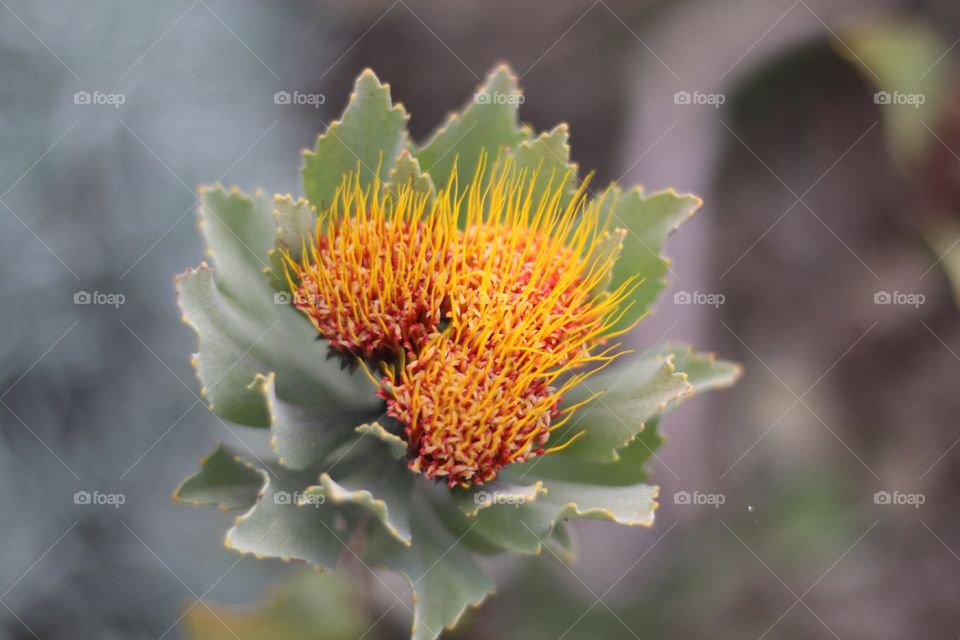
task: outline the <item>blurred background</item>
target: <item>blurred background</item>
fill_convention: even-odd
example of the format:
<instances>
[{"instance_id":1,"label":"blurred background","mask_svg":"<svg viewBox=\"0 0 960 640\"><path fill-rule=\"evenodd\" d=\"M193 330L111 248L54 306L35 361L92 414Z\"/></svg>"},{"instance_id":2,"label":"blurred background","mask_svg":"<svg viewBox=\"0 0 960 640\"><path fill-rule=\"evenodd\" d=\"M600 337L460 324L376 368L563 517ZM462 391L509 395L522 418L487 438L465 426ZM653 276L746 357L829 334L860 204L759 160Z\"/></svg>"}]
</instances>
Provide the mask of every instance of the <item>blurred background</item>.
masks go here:
<instances>
[{"instance_id":1,"label":"blurred background","mask_svg":"<svg viewBox=\"0 0 960 640\"><path fill-rule=\"evenodd\" d=\"M404 638L409 621L369 589L361 568L346 566L350 581L235 555L220 544L232 515L174 504L169 494L216 438L235 438L200 402L189 358L196 342L176 309L172 277L203 258L195 215L195 187L212 181L299 195L300 152L341 112L358 71L371 66L412 114L411 131L419 140L465 100L495 62L509 61L526 91L520 118L540 129L569 121L574 159L600 180L698 193L707 204L668 244L672 286L631 340L641 350L668 336L743 362L747 372L737 388L693 401L665 422L666 443L652 466L662 497L657 524L649 531L578 522L580 558L568 564L549 556L498 564L501 590L450 638L820 638L929 639L960 637L960 392L960 288L960 6L950 0L672 0L369 2L178 0L163 2L0 0L0 292L0 638L118 638ZM323 95L312 104L275 104L277 91Z\"/></svg>"}]
</instances>

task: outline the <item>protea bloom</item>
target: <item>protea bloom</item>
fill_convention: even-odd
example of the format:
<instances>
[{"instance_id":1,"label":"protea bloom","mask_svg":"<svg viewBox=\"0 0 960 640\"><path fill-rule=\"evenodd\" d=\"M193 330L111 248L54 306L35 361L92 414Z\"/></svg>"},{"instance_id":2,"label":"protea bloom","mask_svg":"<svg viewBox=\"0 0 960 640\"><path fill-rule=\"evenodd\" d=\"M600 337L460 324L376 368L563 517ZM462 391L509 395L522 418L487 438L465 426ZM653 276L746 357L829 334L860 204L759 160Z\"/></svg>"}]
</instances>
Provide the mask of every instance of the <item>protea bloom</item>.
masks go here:
<instances>
[{"instance_id":1,"label":"protea bloom","mask_svg":"<svg viewBox=\"0 0 960 640\"><path fill-rule=\"evenodd\" d=\"M494 589L474 555L501 552L570 552L566 518L601 518L628 525L652 525L658 487L646 485L643 465L661 441L656 430L660 417L692 392L731 384L738 368L677 347L654 347L636 358L620 345L620 337L640 320L664 285L666 261L658 254L666 236L700 204L695 197L607 189L596 197L569 162L565 126L539 136L516 124L516 101L483 99L518 91L511 73L503 68L496 70L471 104L422 146L412 145L404 127L406 116L371 72L364 72L344 116L322 136L303 167L305 198L249 196L214 188L201 194L201 220L217 271L205 265L178 278L180 303L201 344L195 362L210 409L224 420L269 431L275 455L266 459L241 438L239 453L221 445L177 491L180 499L246 510L227 535L228 547L334 568L348 541L362 530L362 561L403 572L416 589L413 637L431 640Z\"/></svg>"},{"instance_id":2,"label":"protea bloom","mask_svg":"<svg viewBox=\"0 0 960 640\"><path fill-rule=\"evenodd\" d=\"M288 280L296 307L305 313L333 348L350 357L363 357L381 370L379 395L387 401L387 413L401 424L411 449L410 468L462 488L493 480L502 466L548 452L549 435L570 420L571 408L560 410L563 393L622 353L609 348L593 353L625 330L613 330L637 281L631 276L613 292L602 290L617 258L603 243L609 236L598 203L585 202L587 181L573 197L564 200L566 176L552 176L547 188L534 198L539 171L518 170L508 156L488 175L484 156L470 182L462 190L454 179L430 201L407 182L381 198L382 186L377 178L365 189L355 175L347 175L297 262L285 253ZM464 218L464 231L456 226Z\"/></svg>"},{"instance_id":3,"label":"protea bloom","mask_svg":"<svg viewBox=\"0 0 960 640\"><path fill-rule=\"evenodd\" d=\"M289 287L295 292L294 303L311 321L332 347L348 357L361 357L372 360L394 357L406 351L413 352L439 327L449 295L453 244L457 235L456 221L434 204L428 207L426 194L417 194L411 185L402 186L397 193L383 196L380 181L366 188L361 186L358 172L346 176L329 209L317 217L315 237L305 239L300 263L291 259L288 251L284 252Z\"/></svg>"}]
</instances>

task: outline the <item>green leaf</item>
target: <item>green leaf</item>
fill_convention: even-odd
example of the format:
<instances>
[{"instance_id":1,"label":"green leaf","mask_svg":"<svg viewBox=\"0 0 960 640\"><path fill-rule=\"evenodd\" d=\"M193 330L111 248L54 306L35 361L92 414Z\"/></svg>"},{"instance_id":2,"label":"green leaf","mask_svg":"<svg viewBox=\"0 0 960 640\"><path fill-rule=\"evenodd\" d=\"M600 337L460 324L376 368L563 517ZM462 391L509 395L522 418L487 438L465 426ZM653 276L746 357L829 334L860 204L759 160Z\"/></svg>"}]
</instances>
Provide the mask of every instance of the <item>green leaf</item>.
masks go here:
<instances>
[{"instance_id":1,"label":"green leaf","mask_svg":"<svg viewBox=\"0 0 960 640\"><path fill-rule=\"evenodd\" d=\"M269 413L265 398L253 384L257 374L277 373L277 394L284 399L315 404L326 398L334 398L347 407L371 407L376 405L371 384L364 376L350 376L340 369L336 361L328 360L325 344L316 340L317 334L305 317L283 299L276 297L264 272L275 233L272 202L258 192L250 197L235 189L227 192L218 186L202 190L200 212L201 223L217 273L204 264L179 276L176 282L179 302L185 321L197 331L200 344L194 363L202 385L201 393L217 415L240 424L263 427L269 425Z\"/></svg>"},{"instance_id":2,"label":"green leaf","mask_svg":"<svg viewBox=\"0 0 960 640\"><path fill-rule=\"evenodd\" d=\"M573 562L576 558L578 553L578 540L575 531L564 522L562 521L555 524L550 536L543 542L543 546L547 547L549 551L563 562L568 564Z\"/></svg>"},{"instance_id":3,"label":"green leaf","mask_svg":"<svg viewBox=\"0 0 960 640\"><path fill-rule=\"evenodd\" d=\"M665 343L634 362L600 372L566 394L565 406L573 406L597 394L601 394L576 411L570 423L551 439L550 446L558 446L583 431L578 439L561 452L544 457L540 465L575 465L571 458L600 463L616 460L625 448L645 431L645 424L675 407L694 394L732 386L741 374L741 367L735 363L716 359L713 354L693 352L689 346ZM654 450L641 444L630 453L635 456L647 449L649 455ZM655 440L646 445L659 445L659 436L654 434ZM640 481L643 477L631 475L630 480ZM556 455L557 462L550 461Z\"/></svg>"},{"instance_id":4,"label":"green leaf","mask_svg":"<svg viewBox=\"0 0 960 640\"><path fill-rule=\"evenodd\" d=\"M269 315L273 301L272 295L262 295L267 289L264 282L264 270L269 267L268 255L273 243L274 232L271 199L258 189L251 197L233 187L229 192L218 186L201 188L199 209L200 225L217 274L217 286L224 294L243 308L256 311L260 314Z\"/></svg>"},{"instance_id":5,"label":"green leaf","mask_svg":"<svg viewBox=\"0 0 960 640\"><path fill-rule=\"evenodd\" d=\"M430 494L434 513L453 535L460 540L462 545L473 553L488 556L500 554L505 550L476 532L476 519L468 516L464 513L463 498L457 498L454 492L441 487Z\"/></svg>"},{"instance_id":6,"label":"green leaf","mask_svg":"<svg viewBox=\"0 0 960 640\"><path fill-rule=\"evenodd\" d=\"M528 485L516 483L505 478L500 478L494 481L465 490L455 490L454 497L456 502L465 515L473 517L481 510L500 505L514 506L534 501L539 496L547 493L543 483L538 481Z\"/></svg>"},{"instance_id":7,"label":"green leaf","mask_svg":"<svg viewBox=\"0 0 960 640\"><path fill-rule=\"evenodd\" d=\"M580 482L597 485L612 486L625 486L639 484L649 480L645 465L663 443L663 438L658 431L658 418L653 418L645 422L642 429L629 444L617 451L617 460L609 462L600 462L582 458L565 450L536 458L512 470L513 475L522 478L529 471L534 472L535 476L544 480L576 478Z\"/></svg>"},{"instance_id":8,"label":"green leaf","mask_svg":"<svg viewBox=\"0 0 960 640\"><path fill-rule=\"evenodd\" d=\"M389 432L377 422L361 425L354 430L358 433L376 438L387 444L393 457L398 460L403 458L406 455L408 448L407 442L399 436Z\"/></svg>"},{"instance_id":9,"label":"green leaf","mask_svg":"<svg viewBox=\"0 0 960 640\"><path fill-rule=\"evenodd\" d=\"M644 423L666 410L668 404L693 391L684 374L676 372L670 356L656 354L635 361L627 365L608 369L591 377L565 395L565 405L572 406L596 396L590 402L576 410L570 421L550 441L549 446L558 446L583 431L581 436L563 451L564 455L597 462L605 462L617 460L617 451L628 445L644 428Z\"/></svg>"},{"instance_id":10,"label":"green leaf","mask_svg":"<svg viewBox=\"0 0 960 640\"><path fill-rule=\"evenodd\" d=\"M184 315L183 320L194 328L198 336L199 351L194 357L193 362L202 385L200 395L205 397L211 410L223 418L243 425L264 427L269 426L269 412L261 396L249 386L264 367L253 357L248 357L250 348L264 338L264 331L224 297L217 288L212 270L204 264L196 270L187 271L176 279L179 305Z\"/></svg>"},{"instance_id":11,"label":"green leaf","mask_svg":"<svg viewBox=\"0 0 960 640\"><path fill-rule=\"evenodd\" d=\"M659 493L659 487L641 484L619 487L596 486L577 482L566 482L551 480L548 484L548 500L562 506L561 518L583 518L605 520L628 526L652 526L657 505L656 499Z\"/></svg>"},{"instance_id":12,"label":"green leaf","mask_svg":"<svg viewBox=\"0 0 960 640\"><path fill-rule=\"evenodd\" d=\"M373 513L387 531L408 547L411 543L409 504L414 483L414 474L393 459L380 461L371 456L349 472L337 474L337 481L328 472L320 475L320 485L306 489L307 495L322 495L333 504L354 504Z\"/></svg>"},{"instance_id":13,"label":"green leaf","mask_svg":"<svg viewBox=\"0 0 960 640\"><path fill-rule=\"evenodd\" d=\"M369 562L402 573L410 583L414 594L414 619L411 634L413 640L435 640L445 628L453 628L469 606L478 606L495 588L495 584L464 546L462 537L455 537L441 521L423 495L418 492L413 499L411 518L413 545L406 548L390 534L381 529L372 529L365 556Z\"/></svg>"},{"instance_id":14,"label":"green leaf","mask_svg":"<svg viewBox=\"0 0 960 640\"><path fill-rule=\"evenodd\" d=\"M636 188L622 194L613 186L611 194L605 194L603 198L612 197L609 204L613 209L612 226L626 229L621 255L614 268L609 288L614 291L630 277L637 276L642 280L629 301L632 305L616 325L615 330L627 328L644 315L666 285L665 277L670 262L661 256L663 244L668 235L699 208L702 200L690 195L679 195L671 190L647 196Z\"/></svg>"},{"instance_id":15,"label":"green leaf","mask_svg":"<svg viewBox=\"0 0 960 640\"><path fill-rule=\"evenodd\" d=\"M355 505L374 514L386 530L406 546L411 545L410 510L411 496L417 476L395 457L396 444L379 436L379 432L369 424L354 430L354 441L344 446L343 451L332 457L329 465L319 478L320 484L306 489L307 496L322 496L329 504L342 505Z\"/></svg>"},{"instance_id":16,"label":"green leaf","mask_svg":"<svg viewBox=\"0 0 960 640\"><path fill-rule=\"evenodd\" d=\"M604 231L598 242L593 262L594 265L615 264L623 249L624 239L627 233L625 229L616 228ZM596 297L610 290L610 285L613 280L613 270L610 270L595 286L591 291L591 295Z\"/></svg>"},{"instance_id":17,"label":"green leaf","mask_svg":"<svg viewBox=\"0 0 960 640\"><path fill-rule=\"evenodd\" d=\"M539 554L542 545L550 536L557 522L561 520L583 518L605 520L628 526L652 526L659 487L642 484L623 486L598 486L575 481L539 478L532 471L527 479L543 479L547 492L533 501L518 505L499 504L477 512L474 532L510 552L526 554ZM511 470L507 475L520 483L519 475Z\"/></svg>"},{"instance_id":18,"label":"green leaf","mask_svg":"<svg viewBox=\"0 0 960 640\"><path fill-rule=\"evenodd\" d=\"M312 400L321 404L299 404L282 400L277 393L274 374L266 376L258 375L255 386L268 403L273 448L281 464L291 469L302 470L324 459L340 446L356 437L355 430L356 425L365 422L383 412L380 403L374 402L368 410L359 410L339 404L336 398L318 396Z\"/></svg>"},{"instance_id":19,"label":"green leaf","mask_svg":"<svg viewBox=\"0 0 960 640\"><path fill-rule=\"evenodd\" d=\"M289 250L292 257L296 260L300 259L303 243L313 238L317 217L317 213L314 207L306 200L302 198L295 200L289 195L283 196L277 195L274 199L274 209L273 214L276 221L276 242L279 247Z\"/></svg>"},{"instance_id":20,"label":"green leaf","mask_svg":"<svg viewBox=\"0 0 960 640\"><path fill-rule=\"evenodd\" d=\"M530 176L539 169L539 173L533 192L533 201L535 206L546 192L549 184L551 193L561 187L565 193L561 200L561 206L566 206L575 192L577 185L578 164L570 162L569 130L567 124L560 124L548 133L542 133L536 139L521 141L512 154L514 165L518 170L527 170Z\"/></svg>"},{"instance_id":21,"label":"green leaf","mask_svg":"<svg viewBox=\"0 0 960 640\"><path fill-rule=\"evenodd\" d=\"M291 293L285 274L286 270L281 251L287 251L293 260L301 260L303 246L312 242L317 218L316 210L303 197L295 201L290 195L284 196L277 195L273 198L275 206L273 212L276 224L276 237L275 246L269 251L270 274L271 286L275 291Z\"/></svg>"},{"instance_id":22,"label":"green leaf","mask_svg":"<svg viewBox=\"0 0 960 640\"><path fill-rule=\"evenodd\" d=\"M261 473L248 465L221 443L213 453L201 459L200 470L183 481L175 491L173 496L176 500L197 505L211 505L223 510L250 508L256 501L264 480Z\"/></svg>"},{"instance_id":23,"label":"green leaf","mask_svg":"<svg viewBox=\"0 0 960 640\"><path fill-rule=\"evenodd\" d=\"M262 640L269 638L288 640L317 640L318 629L322 629L323 640L357 640L369 627L372 622L350 582L337 575L302 569L292 575L285 573L282 581L271 587L263 599L242 607L205 602L203 606L192 607L186 615L185 637L189 640Z\"/></svg>"},{"instance_id":24,"label":"green leaf","mask_svg":"<svg viewBox=\"0 0 960 640\"><path fill-rule=\"evenodd\" d=\"M730 361L718 360L714 353L695 353L689 346L666 343L658 350L661 354L673 356L673 362L678 372L685 374L694 394L731 387L739 378L742 374L742 367L738 364Z\"/></svg>"},{"instance_id":25,"label":"green leaf","mask_svg":"<svg viewBox=\"0 0 960 640\"><path fill-rule=\"evenodd\" d=\"M603 463L591 462L558 453L535 458L525 463L512 465L503 470L495 482L455 497L459 507L472 525L470 533L496 548L516 553L539 554L542 545L554 535L558 524L567 519L585 518L607 520L620 524L650 526L653 521L658 487L642 484L646 477L642 467L659 443L655 419L648 430L623 451L627 453L614 462ZM479 506L474 506L473 496L484 491L488 493ZM554 545L566 537L563 533L558 533ZM508 497L494 500L497 491ZM638 442L645 445L642 451L636 447Z\"/></svg>"},{"instance_id":26,"label":"green leaf","mask_svg":"<svg viewBox=\"0 0 960 640\"><path fill-rule=\"evenodd\" d=\"M333 569L345 547L342 541L349 533L339 529L336 507L316 500L306 501L304 490L315 481L316 473L292 471L279 465L270 464L263 474L266 479L261 496L251 510L237 519L236 524L228 531L225 543L227 547L242 553L252 553L256 555L309 562L323 568Z\"/></svg>"},{"instance_id":27,"label":"green leaf","mask_svg":"<svg viewBox=\"0 0 960 640\"><path fill-rule=\"evenodd\" d=\"M267 399L255 381L258 375L276 374L277 395L291 402L320 403L328 401L341 410L352 408L358 411L373 411L380 404L369 381L359 375L349 375L333 360L328 360L325 345L317 341L311 327L291 306L284 304L262 309L259 317L237 306L219 291L212 269L202 264L198 269L189 271L177 278L178 300L186 321L198 333L199 347L194 363L202 385L201 393L214 413L230 421L249 426L268 427L271 422ZM272 293L261 275L260 281L250 284L251 288L262 287L268 300L272 300Z\"/></svg>"},{"instance_id":28,"label":"green leaf","mask_svg":"<svg viewBox=\"0 0 960 640\"><path fill-rule=\"evenodd\" d=\"M611 462L596 462L580 459L564 451L534 458L525 463L511 465L503 470L495 484L511 495L527 495L525 500L487 500L481 508L470 508L464 497L458 498L459 507L474 525L470 532L493 546L514 553L539 554L542 546L553 534L558 523L564 520L585 518L606 520L625 525L652 526L659 487L643 484L646 476L642 466L660 443L654 418L647 429L622 451L623 455Z\"/></svg>"},{"instance_id":29,"label":"green leaf","mask_svg":"<svg viewBox=\"0 0 960 640\"><path fill-rule=\"evenodd\" d=\"M386 187L396 196L397 189L404 185L411 185L418 194L429 194L431 202L436 192L434 183L430 175L423 172L417 159L410 155L408 151L404 150L396 161L396 165L390 172L389 182Z\"/></svg>"},{"instance_id":30,"label":"green leaf","mask_svg":"<svg viewBox=\"0 0 960 640\"><path fill-rule=\"evenodd\" d=\"M375 175L386 181L388 173L406 141L405 127L408 116L401 105L394 106L391 100L389 86L382 84L371 70L367 69L358 78L349 103L340 120L331 123L326 132L318 138L314 152L305 152L305 161L302 173L305 193L308 200L320 211L329 208L345 174L354 172L359 168L361 185L365 186L372 183Z\"/></svg>"},{"instance_id":31,"label":"green leaf","mask_svg":"<svg viewBox=\"0 0 960 640\"><path fill-rule=\"evenodd\" d=\"M424 172L429 174L437 185L445 188L456 161L458 179L462 189L472 179L482 151L486 151L491 162L495 160L501 147L513 147L529 136L529 132L519 127L518 120L518 106L522 98L516 78L507 66L503 65L493 71L471 101L464 108L461 113L449 115L446 123L414 154Z\"/></svg>"}]
</instances>

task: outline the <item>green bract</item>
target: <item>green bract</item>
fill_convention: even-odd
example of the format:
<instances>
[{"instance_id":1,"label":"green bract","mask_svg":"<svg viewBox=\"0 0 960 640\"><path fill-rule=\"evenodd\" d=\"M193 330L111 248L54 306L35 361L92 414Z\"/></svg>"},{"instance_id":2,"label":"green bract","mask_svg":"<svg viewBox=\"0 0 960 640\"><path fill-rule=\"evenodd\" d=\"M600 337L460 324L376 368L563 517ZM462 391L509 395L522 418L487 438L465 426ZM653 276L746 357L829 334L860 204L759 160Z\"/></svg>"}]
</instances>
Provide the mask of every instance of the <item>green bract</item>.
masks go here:
<instances>
[{"instance_id":1,"label":"green bract","mask_svg":"<svg viewBox=\"0 0 960 640\"><path fill-rule=\"evenodd\" d=\"M604 395L578 410L570 424L551 438L551 446L585 432L565 450L505 467L495 482L467 490L451 490L407 469L405 440L391 432L372 382L363 374L342 368L305 317L291 306L276 250L287 249L296 257L317 216L331 201L344 173L360 170L361 182L369 185L377 172L386 190L411 182L421 191L432 194L456 166L461 178L471 176L481 152L511 154L518 167L543 168L541 191L551 175L571 170L568 188L571 196L577 185L576 167L570 163L565 125L540 135L517 123L517 80L504 66L493 71L474 99L421 146L412 142L404 129L408 116L370 70L362 73L346 111L307 153L303 170L305 201L211 188L202 192L200 216L213 264L188 271L177 279L180 307L200 339L195 364L209 408L223 419L270 433L275 457L269 461L219 446L175 492L178 500L244 511L227 535L226 544L239 552L308 562L333 569L360 527L364 529L363 562L405 574L415 593L413 639L430 640L455 624L469 605L479 605L495 586L478 561L478 556L505 552L537 554L543 544L569 552L569 536L562 523L575 518L603 519L626 525L652 525L658 488L645 483L644 465L661 441L656 428L662 416L695 392L731 385L739 367L678 347L664 347L636 358L627 357L567 395L569 407L602 390ZM649 195L612 186L599 196L625 234L613 233L603 242L620 257L607 285L612 289L637 273L643 278L622 326L628 326L646 312L665 285L666 261L660 254L665 238L699 206L699 199L670 191Z\"/></svg>"}]
</instances>

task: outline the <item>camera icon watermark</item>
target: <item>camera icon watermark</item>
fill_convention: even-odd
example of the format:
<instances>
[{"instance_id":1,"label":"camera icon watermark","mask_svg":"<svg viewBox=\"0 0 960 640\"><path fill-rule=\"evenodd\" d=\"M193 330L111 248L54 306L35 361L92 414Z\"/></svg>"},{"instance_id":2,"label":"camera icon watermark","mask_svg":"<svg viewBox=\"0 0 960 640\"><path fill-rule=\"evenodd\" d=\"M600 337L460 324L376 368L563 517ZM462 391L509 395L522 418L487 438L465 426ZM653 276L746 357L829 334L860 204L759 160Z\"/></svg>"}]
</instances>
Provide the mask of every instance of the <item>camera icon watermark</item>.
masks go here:
<instances>
[{"instance_id":1,"label":"camera icon watermark","mask_svg":"<svg viewBox=\"0 0 960 640\"><path fill-rule=\"evenodd\" d=\"M278 491L273 494L273 502L278 505L311 506L317 508L325 503L326 499L325 495L313 492L307 493L298 491L294 492Z\"/></svg>"},{"instance_id":2,"label":"camera icon watermark","mask_svg":"<svg viewBox=\"0 0 960 640\"><path fill-rule=\"evenodd\" d=\"M874 293L873 299L874 305L900 305L918 307L925 303L926 298L924 294L918 293L909 293L897 291L891 292L881 290Z\"/></svg>"},{"instance_id":3,"label":"camera icon watermark","mask_svg":"<svg viewBox=\"0 0 960 640\"><path fill-rule=\"evenodd\" d=\"M292 292L282 291L274 292L274 304L281 305L294 305L298 307L304 307L317 306L323 304L324 300L321 296L313 294L308 294L301 291Z\"/></svg>"},{"instance_id":4,"label":"camera icon watermark","mask_svg":"<svg viewBox=\"0 0 960 640\"><path fill-rule=\"evenodd\" d=\"M90 492L82 490L74 493L73 499L73 503L77 505L111 506L118 510L126 501L126 494L118 493L104 493L97 491Z\"/></svg>"},{"instance_id":5,"label":"camera icon watermark","mask_svg":"<svg viewBox=\"0 0 960 640\"><path fill-rule=\"evenodd\" d=\"M125 295L121 293L106 293L97 291L91 292L81 290L74 293L73 299L74 305L90 305L111 306L118 308L125 303Z\"/></svg>"},{"instance_id":6,"label":"camera icon watermark","mask_svg":"<svg viewBox=\"0 0 960 640\"><path fill-rule=\"evenodd\" d=\"M725 303L725 295L721 293L709 293L696 291L692 292L686 291L678 291L674 293L673 300L674 304L679 305L702 305L711 306L718 308Z\"/></svg>"},{"instance_id":7,"label":"camera icon watermark","mask_svg":"<svg viewBox=\"0 0 960 640\"><path fill-rule=\"evenodd\" d=\"M672 98L675 105L699 105L710 106L717 108L725 104L726 100L725 94L719 93L704 93L697 91L692 92L686 91L677 91Z\"/></svg>"},{"instance_id":8,"label":"camera icon watermark","mask_svg":"<svg viewBox=\"0 0 960 640\"><path fill-rule=\"evenodd\" d=\"M483 507L494 505L511 505L518 507L526 502L526 496L499 492L489 492L480 490L473 494L474 504Z\"/></svg>"},{"instance_id":9,"label":"camera icon watermark","mask_svg":"<svg viewBox=\"0 0 960 640\"><path fill-rule=\"evenodd\" d=\"M298 106L302 105L311 106L316 109L325 103L325 95L321 93L306 93L296 90L292 92L280 90L274 93L273 98L274 104L279 105L291 105Z\"/></svg>"},{"instance_id":10,"label":"camera icon watermark","mask_svg":"<svg viewBox=\"0 0 960 640\"><path fill-rule=\"evenodd\" d=\"M917 509L926 502L925 494L919 493L905 493L898 491L888 492L890 491L877 491L874 495L874 504L879 505L890 505L899 506L903 505L912 506Z\"/></svg>"},{"instance_id":11,"label":"camera icon watermark","mask_svg":"<svg viewBox=\"0 0 960 640\"><path fill-rule=\"evenodd\" d=\"M111 106L117 109L126 102L126 96L122 93L105 93L98 91L89 92L81 89L73 94L73 103L76 105Z\"/></svg>"},{"instance_id":12,"label":"camera icon watermark","mask_svg":"<svg viewBox=\"0 0 960 640\"><path fill-rule=\"evenodd\" d=\"M485 92L475 95L474 100L475 104L484 105L494 104L497 105L505 104L512 105L519 105L525 103L525 96L520 93L506 93L495 91L493 92Z\"/></svg>"},{"instance_id":13,"label":"camera icon watermark","mask_svg":"<svg viewBox=\"0 0 960 640\"><path fill-rule=\"evenodd\" d=\"M705 505L714 507L716 509L726 502L725 494L719 493L705 493L698 491L691 492L685 491L676 491L673 496L673 502L677 505Z\"/></svg>"},{"instance_id":14,"label":"camera icon watermark","mask_svg":"<svg viewBox=\"0 0 960 640\"><path fill-rule=\"evenodd\" d=\"M874 104L885 106L894 105L904 105L918 108L927 102L925 94L917 93L902 93L898 91L891 92L885 91L879 91L874 94Z\"/></svg>"}]
</instances>

